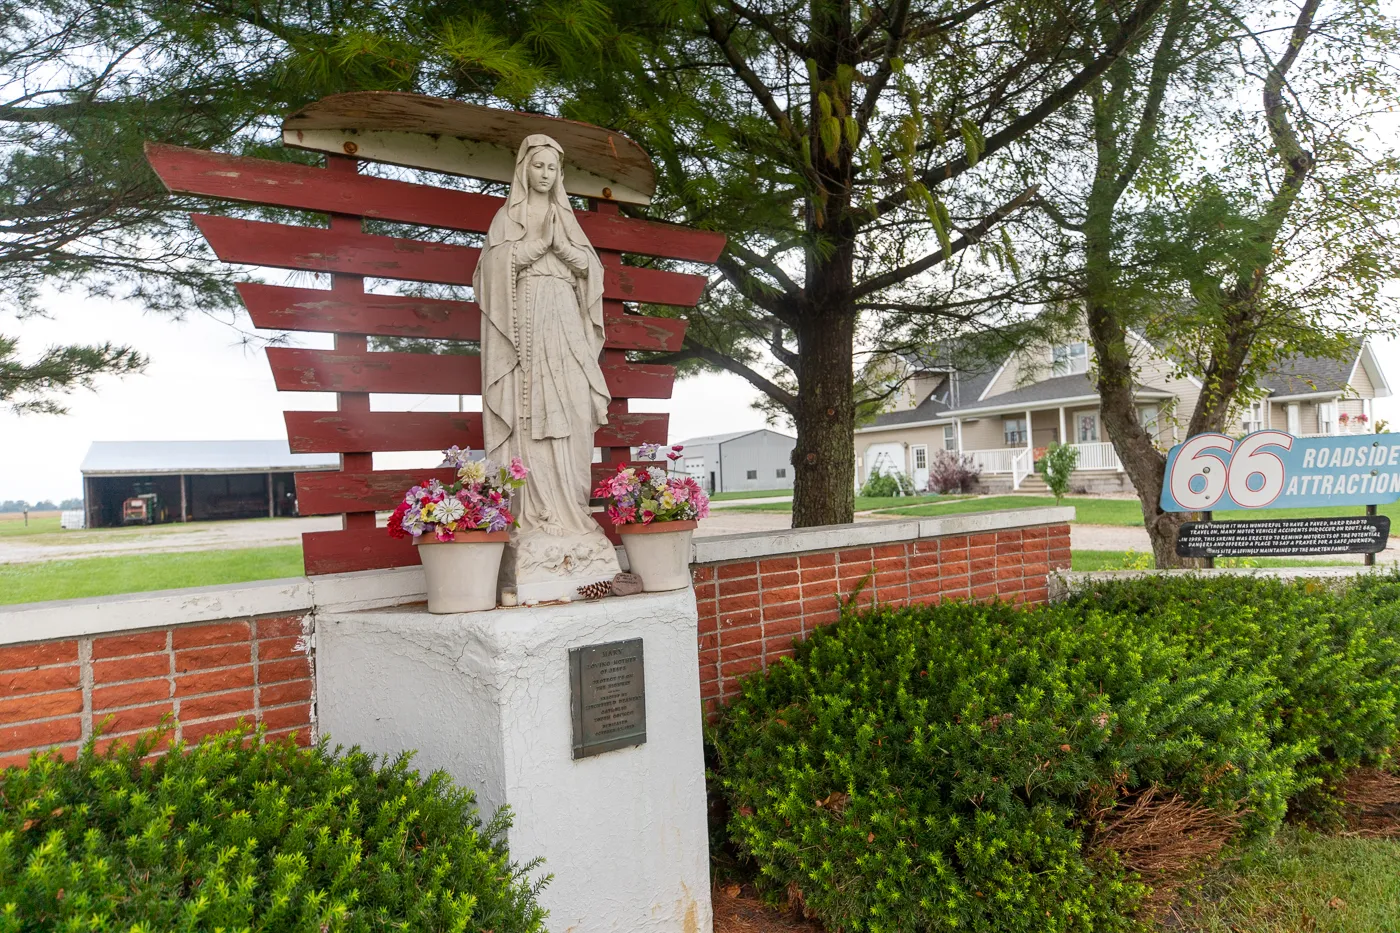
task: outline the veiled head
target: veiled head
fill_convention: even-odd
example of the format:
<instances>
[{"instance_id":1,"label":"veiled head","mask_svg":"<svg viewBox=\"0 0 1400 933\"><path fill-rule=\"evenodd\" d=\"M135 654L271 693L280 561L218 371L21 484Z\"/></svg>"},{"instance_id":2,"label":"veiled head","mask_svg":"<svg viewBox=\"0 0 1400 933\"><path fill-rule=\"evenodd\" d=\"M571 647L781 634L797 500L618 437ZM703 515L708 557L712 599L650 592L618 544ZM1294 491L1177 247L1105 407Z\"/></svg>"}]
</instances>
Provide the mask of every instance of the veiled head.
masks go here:
<instances>
[{"instance_id":1,"label":"veiled head","mask_svg":"<svg viewBox=\"0 0 1400 933\"><path fill-rule=\"evenodd\" d=\"M530 190L543 194L549 194L559 179L559 155L556 149L548 146L535 146L527 152L525 162L526 179Z\"/></svg>"}]
</instances>

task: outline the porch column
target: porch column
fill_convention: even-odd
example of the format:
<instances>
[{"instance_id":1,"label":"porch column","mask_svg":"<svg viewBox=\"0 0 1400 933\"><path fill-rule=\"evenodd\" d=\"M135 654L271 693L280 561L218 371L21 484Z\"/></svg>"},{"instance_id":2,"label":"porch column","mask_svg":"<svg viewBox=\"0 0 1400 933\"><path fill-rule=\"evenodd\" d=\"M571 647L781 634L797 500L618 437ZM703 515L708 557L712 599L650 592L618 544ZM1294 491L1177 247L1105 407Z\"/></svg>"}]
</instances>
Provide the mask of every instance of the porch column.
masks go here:
<instances>
[{"instance_id":1,"label":"porch column","mask_svg":"<svg viewBox=\"0 0 1400 933\"><path fill-rule=\"evenodd\" d=\"M187 476L182 474L179 479L180 481L181 505L180 510L180 522L187 522L189 517L188 506L188 491Z\"/></svg>"},{"instance_id":2,"label":"porch column","mask_svg":"<svg viewBox=\"0 0 1400 933\"><path fill-rule=\"evenodd\" d=\"M960 455L964 452L964 448L962 432L962 419L958 417L955 421L957 451Z\"/></svg>"},{"instance_id":3,"label":"porch column","mask_svg":"<svg viewBox=\"0 0 1400 933\"><path fill-rule=\"evenodd\" d=\"M1028 409L1025 413L1026 419L1026 432L1027 436L1026 441L1027 450L1032 452L1034 447L1033 442L1032 412Z\"/></svg>"},{"instance_id":4,"label":"porch column","mask_svg":"<svg viewBox=\"0 0 1400 933\"><path fill-rule=\"evenodd\" d=\"M272 473L267 473L267 480L268 508L268 515L271 519L276 517L275 506L274 483L274 477Z\"/></svg>"},{"instance_id":5,"label":"porch column","mask_svg":"<svg viewBox=\"0 0 1400 933\"><path fill-rule=\"evenodd\" d=\"M1064 406L1060 406L1058 410L1059 420L1059 444L1066 444L1070 442L1066 431L1066 415Z\"/></svg>"}]
</instances>

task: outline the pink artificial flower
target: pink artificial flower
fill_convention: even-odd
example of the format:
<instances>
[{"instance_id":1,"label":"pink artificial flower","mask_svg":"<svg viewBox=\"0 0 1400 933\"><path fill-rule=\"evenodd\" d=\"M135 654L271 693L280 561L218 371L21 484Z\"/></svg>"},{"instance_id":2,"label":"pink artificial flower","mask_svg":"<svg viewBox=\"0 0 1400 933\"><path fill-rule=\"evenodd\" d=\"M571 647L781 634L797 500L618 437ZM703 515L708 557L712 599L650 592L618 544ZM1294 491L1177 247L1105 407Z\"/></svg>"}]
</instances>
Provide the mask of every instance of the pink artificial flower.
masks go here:
<instances>
[{"instance_id":1,"label":"pink artificial flower","mask_svg":"<svg viewBox=\"0 0 1400 933\"><path fill-rule=\"evenodd\" d=\"M512 458L508 470L510 477L517 480L526 479L529 471L519 456Z\"/></svg>"},{"instance_id":2,"label":"pink artificial flower","mask_svg":"<svg viewBox=\"0 0 1400 933\"><path fill-rule=\"evenodd\" d=\"M642 524L650 524L655 518L655 513L650 510L643 510L641 513L641 520Z\"/></svg>"},{"instance_id":3,"label":"pink artificial flower","mask_svg":"<svg viewBox=\"0 0 1400 933\"><path fill-rule=\"evenodd\" d=\"M442 525L438 525L435 532L438 541L443 542L452 542L454 539L454 532Z\"/></svg>"}]
</instances>

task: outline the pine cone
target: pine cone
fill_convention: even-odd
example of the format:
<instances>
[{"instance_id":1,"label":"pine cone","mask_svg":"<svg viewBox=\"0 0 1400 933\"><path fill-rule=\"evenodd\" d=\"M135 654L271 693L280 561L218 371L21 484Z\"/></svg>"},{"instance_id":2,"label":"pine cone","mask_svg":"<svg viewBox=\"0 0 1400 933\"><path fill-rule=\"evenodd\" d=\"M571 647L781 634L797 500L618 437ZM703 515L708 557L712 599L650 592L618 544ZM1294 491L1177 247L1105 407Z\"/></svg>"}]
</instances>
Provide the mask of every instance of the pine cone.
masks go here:
<instances>
[{"instance_id":1,"label":"pine cone","mask_svg":"<svg viewBox=\"0 0 1400 933\"><path fill-rule=\"evenodd\" d=\"M586 600L595 600L610 595L612 588L612 580L603 580L576 588L579 595Z\"/></svg>"}]
</instances>

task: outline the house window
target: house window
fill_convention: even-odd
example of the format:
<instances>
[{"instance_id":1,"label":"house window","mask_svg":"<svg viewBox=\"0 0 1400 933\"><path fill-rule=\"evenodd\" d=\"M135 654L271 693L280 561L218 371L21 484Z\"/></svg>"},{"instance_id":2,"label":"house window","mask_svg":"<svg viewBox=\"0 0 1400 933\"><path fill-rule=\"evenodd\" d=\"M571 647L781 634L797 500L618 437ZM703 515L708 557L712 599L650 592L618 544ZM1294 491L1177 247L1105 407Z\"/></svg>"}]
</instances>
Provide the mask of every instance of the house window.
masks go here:
<instances>
[{"instance_id":1,"label":"house window","mask_svg":"<svg viewBox=\"0 0 1400 933\"><path fill-rule=\"evenodd\" d=\"M787 477L787 472L786 468L780 468L775 471L776 478L782 479Z\"/></svg>"},{"instance_id":2,"label":"house window","mask_svg":"<svg viewBox=\"0 0 1400 933\"><path fill-rule=\"evenodd\" d=\"M749 480L756 480L758 476L757 470L750 470L746 472L746 478Z\"/></svg>"},{"instance_id":3,"label":"house window","mask_svg":"<svg viewBox=\"0 0 1400 933\"><path fill-rule=\"evenodd\" d=\"M1026 430L1027 426L1026 419L1003 419L1005 446L1025 446L1027 442Z\"/></svg>"},{"instance_id":4,"label":"house window","mask_svg":"<svg viewBox=\"0 0 1400 933\"><path fill-rule=\"evenodd\" d=\"M1335 433L1335 427L1337 407L1335 403L1319 403L1317 407L1318 413L1318 428L1320 433L1325 434L1331 434Z\"/></svg>"},{"instance_id":5,"label":"house window","mask_svg":"<svg viewBox=\"0 0 1400 933\"><path fill-rule=\"evenodd\" d=\"M1059 376L1086 373L1088 369L1088 358L1087 343L1082 341L1054 347L1053 352L1053 370L1055 375Z\"/></svg>"},{"instance_id":6,"label":"house window","mask_svg":"<svg viewBox=\"0 0 1400 933\"><path fill-rule=\"evenodd\" d=\"M955 425L945 425L943 431L943 446L945 450L952 451L957 451L957 442Z\"/></svg>"},{"instance_id":7,"label":"house window","mask_svg":"<svg viewBox=\"0 0 1400 933\"><path fill-rule=\"evenodd\" d=\"M1242 427L1246 434L1262 430L1266 427L1265 422L1265 402L1256 400L1245 412L1242 421Z\"/></svg>"},{"instance_id":8,"label":"house window","mask_svg":"<svg viewBox=\"0 0 1400 933\"><path fill-rule=\"evenodd\" d=\"M919 470L926 470L928 465L927 447L923 446L917 446L913 448L914 469Z\"/></svg>"},{"instance_id":9,"label":"house window","mask_svg":"<svg viewBox=\"0 0 1400 933\"><path fill-rule=\"evenodd\" d=\"M1099 431L1098 416L1096 412L1089 412L1078 415L1076 419L1077 427L1077 437L1078 443L1097 443L1099 439Z\"/></svg>"},{"instance_id":10,"label":"house window","mask_svg":"<svg viewBox=\"0 0 1400 933\"><path fill-rule=\"evenodd\" d=\"M1160 413L1157 405L1147 405L1139 408L1139 417L1140 423L1149 436L1155 440L1159 433L1159 425Z\"/></svg>"}]
</instances>

